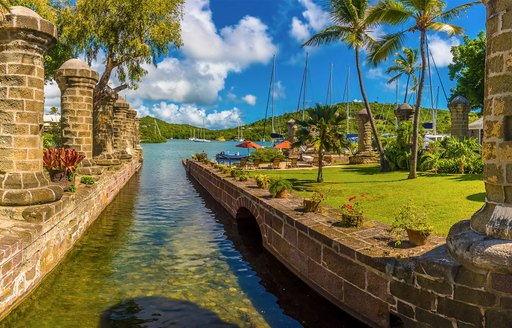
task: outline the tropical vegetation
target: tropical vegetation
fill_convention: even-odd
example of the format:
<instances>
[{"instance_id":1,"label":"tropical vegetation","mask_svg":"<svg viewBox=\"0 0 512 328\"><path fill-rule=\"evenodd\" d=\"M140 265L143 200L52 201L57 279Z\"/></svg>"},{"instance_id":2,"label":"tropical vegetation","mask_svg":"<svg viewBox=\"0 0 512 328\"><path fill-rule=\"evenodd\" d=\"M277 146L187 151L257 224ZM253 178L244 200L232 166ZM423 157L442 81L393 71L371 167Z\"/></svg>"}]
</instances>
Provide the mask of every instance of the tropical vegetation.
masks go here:
<instances>
[{"instance_id":1,"label":"tropical vegetation","mask_svg":"<svg viewBox=\"0 0 512 328\"><path fill-rule=\"evenodd\" d=\"M317 104L315 107L307 110L308 117L303 121L297 121L298 126L303 127L298 129L296 136L298 140L295 146L299 146L305 144L310 147L314 147L318 156L318 169L317 182L323 182L323 160L324 152L331 152L340 153L348 148L348 143L345 138L342 128L344 127L342 124L343 118L335 109L330 106L322 106Z\"/></svg>"},{"instance_id":2,"label":"tropical vegetation","mask_svg":"<svg viewBox=\"0 0 512 328\"><path fill-rule=\"evenodd\" d=\"M390 84L398 81L404 74L407 78L405 89L405 93L403 103L408 103L408 98L410 81L412 76L413 84L411 90L415 92L418 86L418 80L415 72L422 67L417 64L417 49L406 48L402 48L403 54L395 53L395 59L393 59L394 64L386 69L386 74L396 74L390 78L387 83Z\"/></svg>"},{"instance_id":3,"label":"tropical vegetation","mask_svg":"<svg viewBox=\"0 0 512 328\"><path fill-rule=\"evenodd\" d=\"M387 160L384 155L384 151L375 122L374 116L369 103L365 90L360 61L361 51L366 48L375 46L376 42L371 35L376 22L369 14L368 10L369 6L368 0L330 0L330 9L331 19L334 24L317 33L304 43L304 46L315 46L337 42L343 42L350 48L354 49L359 85L366 111L368 113L370 123L380 157L381 167L381 171L385 172L389 170L389 166Z\"/></svg>"},{"instance_id":4,"label":"tropical vegetation","mask_svg":"<svg viewBox=\"0 0 512 328\"><path fill-rule=\"evenodd\" d=\"M481 1L476 1L458 6L445 11L446 6L445 2L441 0L420 1L412 0L404 0L400 1L390 0L385 1L380 1L376 6L372 8L369 16L371 21L375 21L388 24L406 26L398 32L387 35L381 38L377 44L371 44L371 49L369 57L370 62L377 64L384 60L393 52L402 47L403 41L406 34L412 32L419 32L420 36L420 43L421 65L420 76L413 122L413 141L411 149L411 154L409 179L413 179L417 177L417 164L419 144L419 128L420 122L419 118L424 86L425 82L427 63L427 55L426 51L427 41L427 31L444 32L451 36L455 34L462 34L464 30L460 27L447 22L457 17L465 10L474 4L481 3ZM410 20L413 24L406 25Z\"/></svg>"}]
</instances>

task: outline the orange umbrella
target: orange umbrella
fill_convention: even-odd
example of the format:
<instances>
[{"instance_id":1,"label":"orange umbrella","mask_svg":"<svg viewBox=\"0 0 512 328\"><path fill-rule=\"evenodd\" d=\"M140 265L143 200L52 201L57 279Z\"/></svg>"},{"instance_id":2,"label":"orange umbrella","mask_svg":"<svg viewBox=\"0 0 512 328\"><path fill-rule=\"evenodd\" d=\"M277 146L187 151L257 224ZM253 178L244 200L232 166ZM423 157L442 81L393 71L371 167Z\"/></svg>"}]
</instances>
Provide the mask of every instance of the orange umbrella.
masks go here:
<instances>
[{"instance_id":1,"label":"orange umbrella","mask_svg":"<svg viewBox=\"0 0 512 328\"><path fill-rule=\"evenodd\" d=\"M237 145L236 146L236 147L245 148L261 148L262 146L253 142L249 140L247 140Z\"/></svg>"},{"instance_id":2,"label":"orange umbrella","mask_svg":"<svg viewBox=\"0 0 512 328\"><path fill-rule=\"evenodd\" d=\"M290 141L286 140L281 143L275 146L274 147L274 148L279 149L288 149L292 148L292 145Z\"/></svg>"}]
</instances>

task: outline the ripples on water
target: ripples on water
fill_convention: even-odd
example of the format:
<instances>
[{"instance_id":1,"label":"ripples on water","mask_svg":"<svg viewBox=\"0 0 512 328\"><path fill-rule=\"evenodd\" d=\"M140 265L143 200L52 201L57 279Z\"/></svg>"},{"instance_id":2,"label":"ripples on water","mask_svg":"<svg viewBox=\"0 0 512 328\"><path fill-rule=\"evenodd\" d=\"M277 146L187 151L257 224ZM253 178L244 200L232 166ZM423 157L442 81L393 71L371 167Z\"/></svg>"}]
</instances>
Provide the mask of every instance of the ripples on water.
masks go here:
<instances>
[{"instance_id":1,"label":"ripples on water","mask_svg":"<svg viewBox=\"0 0 512 328\"><path fill-rule=\"evenodd\" d=\"M198 144L186 141L172 141L166 144L144 145L145 162L142 171L132 179L72 250L66 258L22 304L0 323L0 327L170 327L216 327L223 326L256 327L356 327L361 325L314 293L263 250L235 224L233 219L197 186L187 179L180 160L204 149L212 156L222 150L236 150L231 143Z\"/></svg>"}]
</instances>

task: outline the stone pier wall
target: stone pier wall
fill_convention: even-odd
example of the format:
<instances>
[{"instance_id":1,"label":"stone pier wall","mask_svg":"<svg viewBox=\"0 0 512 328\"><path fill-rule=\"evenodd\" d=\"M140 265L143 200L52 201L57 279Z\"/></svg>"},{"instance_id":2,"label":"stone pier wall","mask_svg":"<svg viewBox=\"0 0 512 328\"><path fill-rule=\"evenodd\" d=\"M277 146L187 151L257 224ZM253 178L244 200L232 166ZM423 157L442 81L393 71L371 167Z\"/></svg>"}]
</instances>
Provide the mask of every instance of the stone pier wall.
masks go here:
<instances>
[{"instance_id":1,"label":"stone pier wall","mask_svg":"<svg viewBox=\"0 0 512 328\"><path fill-rule=\"evenodd\" d=\"M97 183L91 186L78 185L76 193L66 193L59 201L49 204L34 206L6 207L0 207L0 319L4 316L28 295L61 260L105 208L113 199L126 183L139 169L141 164L138 159L134 159L124 164L117 170L108 171L103 173Z\"/></svg>"},{"instance_id":2,"label":"stone pier wall","mask_svg":"<svg viewBox=\"0 0 512 328\"><path fill-rule=\"evenodd\" d=\"M398 248L390 247L391 239L386 231L389 227L381 223L372 222L360 229L334 227L333 223L337 214L334 210L327 210L325 214L304 213L299 210L302 199L294 196L289 199L271 199L268 191L256 188L254 181L239 182L209 166L193 161L186 161L186 171L196 181L238 221L252 215L258 223L264 247L308 285L342 309L373 327L388 327L401 321L404 327L509 327L512 320L512 275L486 271L475 272L459 264L448 253L444 238L433 237L426 247Z\"/></svg>"}]
</instances>

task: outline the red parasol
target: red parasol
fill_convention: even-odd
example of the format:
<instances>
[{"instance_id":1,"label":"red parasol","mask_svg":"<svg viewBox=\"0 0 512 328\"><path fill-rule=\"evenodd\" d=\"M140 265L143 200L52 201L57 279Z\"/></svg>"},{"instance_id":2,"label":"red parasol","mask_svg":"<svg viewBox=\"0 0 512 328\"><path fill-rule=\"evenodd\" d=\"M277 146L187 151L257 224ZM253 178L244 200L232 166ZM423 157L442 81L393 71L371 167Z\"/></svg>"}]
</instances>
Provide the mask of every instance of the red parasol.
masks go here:
<instances>
[{"instance_id":1,"label":"red parasol","mask_svg":"<svg viewBox=\"0 0 512 328\"><path fill-rule=\"evenodd\" d=\"M263 147L249 140L247 140L237 145L236 146L236 147L245 148L259 148Z\"/></svg>"},{"instance_id":2,"label":"red parasol","mask_svg":"<svg viewBox=\"0 0 512 328\"><path fill-rule=\"evenodd\" d=\"M292 145L290 141L286 140L281 143L275 146L274 147L274 148L279 149L288 149L292 148Z\"/></svg>"}]
</instances>

